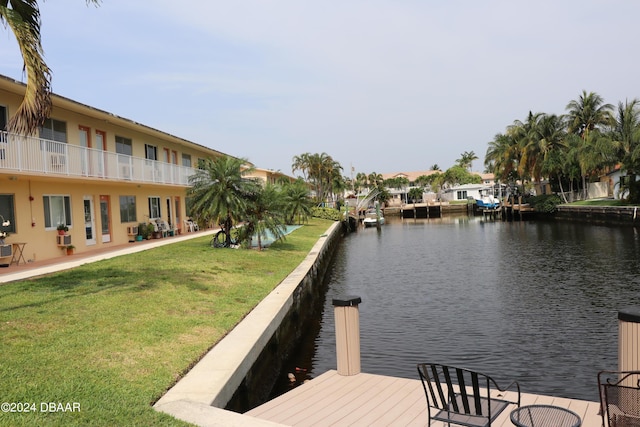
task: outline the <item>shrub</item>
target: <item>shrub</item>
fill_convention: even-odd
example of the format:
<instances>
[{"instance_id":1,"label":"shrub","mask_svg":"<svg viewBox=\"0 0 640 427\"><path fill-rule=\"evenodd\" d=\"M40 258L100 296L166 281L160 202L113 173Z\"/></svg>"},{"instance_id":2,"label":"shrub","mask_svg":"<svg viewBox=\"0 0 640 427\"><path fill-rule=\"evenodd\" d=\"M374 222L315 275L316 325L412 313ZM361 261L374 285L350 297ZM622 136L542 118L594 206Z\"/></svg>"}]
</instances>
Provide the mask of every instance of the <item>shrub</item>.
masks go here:
<instances>
[{"instance_id":1,"label":"shrub","mask_svg":"<svg viewBox=\"0 0 640 427\"><path fill-rule=\"evenodd\" d=\"M562 204L561 198L557 195L542 195L538 196L531 197L528 201L532 207L534 207L537 212L549 214L556 212L558 204Z\"/></svg>"},{"instance_id":2,"label":"shrub","mask_svg":"<svg viewBox=\"0 0 640 427\"><path fill-rule=\"evenodd\" d=\"M330 220L336 221L340 221L343 217L343 212L332 208L314 207L316 208L312 208L311 215L312 217Z\"/></svg>"}]
</instances>

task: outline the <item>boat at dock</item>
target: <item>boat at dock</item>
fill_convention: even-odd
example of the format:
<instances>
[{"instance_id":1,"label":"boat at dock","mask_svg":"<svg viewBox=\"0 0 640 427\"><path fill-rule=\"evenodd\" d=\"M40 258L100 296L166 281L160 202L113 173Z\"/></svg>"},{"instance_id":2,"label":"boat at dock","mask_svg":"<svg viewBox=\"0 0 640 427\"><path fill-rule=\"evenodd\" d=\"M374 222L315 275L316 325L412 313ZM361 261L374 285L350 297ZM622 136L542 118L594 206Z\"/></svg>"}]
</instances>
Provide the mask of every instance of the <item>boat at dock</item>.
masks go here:
<instances>
[{"instance_id":1,"label":"boat at dock","mask_svg":"<svg viewBox=\"0 0 640 427\"><path fill-rule=\"evenodd\" d=\"M376 209L370 209L366 211L364 218L362 222L365 227L371 227L380 225L384 225L385 221L384 217L382 213Z\"/></svg>"},{"instance_id":2,"label":"boat at dock","mask_svg":"<svg viewBox=\"0 0 640 427\"><path fill-rule=\"evenodd\" d=\"M494 198L494 197L490 195L479 199L475 199L476 204L480 210L488 210L486 209L492 210L499 209L500 207L500 203L499 199Z\"/></svg>"}]
</instances>

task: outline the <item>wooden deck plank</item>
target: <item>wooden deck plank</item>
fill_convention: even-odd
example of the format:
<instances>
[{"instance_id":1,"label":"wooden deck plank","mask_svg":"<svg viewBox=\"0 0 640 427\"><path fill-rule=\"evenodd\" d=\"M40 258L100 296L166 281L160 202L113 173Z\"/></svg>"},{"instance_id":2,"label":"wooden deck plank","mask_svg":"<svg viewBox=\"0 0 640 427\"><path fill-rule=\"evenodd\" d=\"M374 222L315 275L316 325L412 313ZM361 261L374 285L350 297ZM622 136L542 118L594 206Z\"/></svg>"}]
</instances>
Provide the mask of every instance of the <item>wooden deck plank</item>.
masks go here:
<instances>
[{"instance_id":1,"label":"wooden deck plank","mask_svg":"<svg viewBox=\"0 0 640 427\"><path fill-rule=\"evenodd\" d=\"M347 412L338 420L353 418L353 412L362 406L363 402L361 397L370 395L375 393L378 387L385 387L385 382L381 383L374 377L364 376L362 380L336 375L335 377L338 381L335 383L338 388L327 393L322 396L315 396L314 401L309 408L309 412L305 411L294 419L290 418L286 419L285 423L292 421L294 425L302 425L306 426L321 425L333 425L324 421L330 416L335 416L336 413ZM353 381L341 381L346 378ZM311 402L305 402L306 406ZM316 413L312 413L315 409Z\"/></svg>"},{"instance_id":2,"label":"wooden deck plank","mask_svg":"<svg viewBox=\"0 0 640 427\"><path fill-rule=\"evenodd\" d=\"M407 399L411 402L417 400L415 396L411 399L408 397L416 391L414 386L397 377L393 382L389 383L382 389L378 389L377 393L370 392L365 395L362 403L357 410L348 413L349 416L357 418L360 425L391 425L402 413L408 409L407 404ZM388 409L382 414L377 409L383 406Z\"/></svg>"},{"instance_id":3,"label":"wooden deck plank","mask_svg":"<svg viewBox=\"0 0 640 427\"><path fill-rule=\"evenodd\" d=\"M371 411L375 411L376 405L381 399L380 395L392 384L387 381L379 382L374 378L369 378L368 384L363 390L362 388L356 393L332 394L331 402L326 401L328 411L324 411L306 419L304 424L313 426L332 425L349 425L347 420L360 417L364 413ZM348 400L348 406L340 403Z\"/></svg>"},{"instance_id":4,"label":"wooden deck plank","mask_svg":"<svg viewBox=\"0 0 640 427\"><path fill-rule=\"evenodd\" d=\"M364 373L351 376L342 376L332 370L246 413L245 415L290 426L427 426L428 419L426 398L419 379L396 378ZM601 419L598 413L600 403L523 393L521 397L521 405L536 404L548 404L565 407L577 413L583 420L582 427L600 427ZM516 405L510 405L498 416L493 425L503 427L511 426L510 413ZM515 392L509 391L503 394L503 399L514 400ZM446 423L432 422L431 427L444 427ZM497 393L491 397L499 397Z\"/></svg>"}]
</instances>

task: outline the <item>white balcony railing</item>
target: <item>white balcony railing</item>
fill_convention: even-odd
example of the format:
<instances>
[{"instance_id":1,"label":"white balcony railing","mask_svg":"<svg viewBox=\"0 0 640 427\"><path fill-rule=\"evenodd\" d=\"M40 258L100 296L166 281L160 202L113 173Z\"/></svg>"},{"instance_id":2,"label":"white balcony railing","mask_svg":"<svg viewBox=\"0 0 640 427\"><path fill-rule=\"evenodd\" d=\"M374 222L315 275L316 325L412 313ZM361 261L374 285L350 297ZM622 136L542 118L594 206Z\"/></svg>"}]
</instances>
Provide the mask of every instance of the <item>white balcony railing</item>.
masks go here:
<instances>
[{"instance_id":1,"label":"white balcony railing","mask_svg":"<svg viewBox=\"0 0 640 427\"><path fill-rule=\"evenodd\" d=\"M179 185L189 186L189 177L196 172L193 168L156 161L53 141L39 138L21 136L0 131L0 171L9 171L42 173L50 175L77 177L90 177L111 180Z\"/></svg>"}]
</instances>

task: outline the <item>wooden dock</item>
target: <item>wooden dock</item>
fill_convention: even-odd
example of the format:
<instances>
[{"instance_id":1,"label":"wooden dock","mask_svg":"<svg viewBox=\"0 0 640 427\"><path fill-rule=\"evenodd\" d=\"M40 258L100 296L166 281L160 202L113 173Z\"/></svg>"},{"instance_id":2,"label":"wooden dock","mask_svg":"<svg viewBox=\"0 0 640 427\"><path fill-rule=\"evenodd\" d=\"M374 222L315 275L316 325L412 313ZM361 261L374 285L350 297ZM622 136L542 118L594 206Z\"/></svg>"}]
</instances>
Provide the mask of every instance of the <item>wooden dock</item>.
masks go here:
<instances>
[{"instance_id":1,"label":"wooden dock","mask_svg":"<svg viewBox=\"0 0 640 427\"><path fill-rule=\"evenodd\" d=\"M260 406L248 411L244 415L286 426L428 426L428 420L426 399L420 380L391 377L364 373L350 376L339 375L336 370L331 370ZM600 427L602 420L598 412L600 403L523 393L521 397L521 405L536 404L548 404L567 408L577 413L581 418L583 427ZM509 416L514 404L503 411L492 425L499 427L512 426ZM443 422L432 422L430 426L445 427ZM514 392L507 392L506 397L513 400Z\"/></svg>"}]
</instances>

